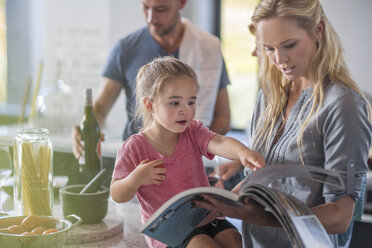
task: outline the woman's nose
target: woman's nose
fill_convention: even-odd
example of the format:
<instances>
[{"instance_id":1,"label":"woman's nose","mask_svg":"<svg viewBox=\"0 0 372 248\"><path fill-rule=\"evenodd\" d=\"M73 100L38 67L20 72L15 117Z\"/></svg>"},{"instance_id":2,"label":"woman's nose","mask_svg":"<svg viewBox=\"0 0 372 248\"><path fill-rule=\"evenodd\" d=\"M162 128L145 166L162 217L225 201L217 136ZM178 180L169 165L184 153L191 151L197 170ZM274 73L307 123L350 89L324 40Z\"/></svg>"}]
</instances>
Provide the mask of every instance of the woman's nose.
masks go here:
<instances>
[{"instance_id":1,"label":"woman's nose","mask_svg":"<svg viewBox=\"0 0 372 248\"><path fill-rule=\"evenodd\" d=\"M279 65L287 62L289 58L285 52L278 50L276 50L275 55L276 59L276 63Z\"/></svg>"}]
</instances>

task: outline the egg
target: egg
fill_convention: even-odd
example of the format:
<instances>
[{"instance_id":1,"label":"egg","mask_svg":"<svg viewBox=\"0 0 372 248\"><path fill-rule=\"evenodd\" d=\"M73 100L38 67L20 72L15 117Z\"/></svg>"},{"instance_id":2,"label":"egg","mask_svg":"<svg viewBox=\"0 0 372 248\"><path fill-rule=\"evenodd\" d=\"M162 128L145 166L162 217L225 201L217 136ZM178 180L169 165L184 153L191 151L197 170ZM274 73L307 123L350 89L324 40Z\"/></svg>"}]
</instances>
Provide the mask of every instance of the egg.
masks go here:
<instances>
[{"instance_id":1,"label":"egg","mask_svg":"<svg viewBox=\"0 0 372 248\"><path fill-rule=\"evenodd\" d=\"M0 231L0 233L9 234L11 234L11 230L10 230L7 228L1 228Z\"/></svg>"},{"instance_id":2,"label":"egg","mask_svg":"<svg viewBox=\"0 0 372 248\"><path fill-rule=\"evenodd\" d=\"M28 215L30 216L25 217L22 222L21 225L26 231L30 231L41 224L41 220L38 216L32 215Z\"/></svg>"},{"instance_id":3,"label":"egg","mask_svg":"<svg viewBox=\"0 0 372 248\"><path fill-rule=\"evenodd\" d=\"M10 234L21 234L27 231L21 226L19 225L12 225L8 227L8 228L10 232Z\"/></svg>"},{"instance_id":4,"label":"egg","mask_svg":"<svg viewBox=\"0 0 372 248\"><path fill-rule=\"evenodd\" d=\"M43 232L47 229L42 226L38 226L34 228L31 232L36 235L40 235L44 233Z\"/></svg>"},{"instance_id":5,"label":"egg","mask_svg":"<svg viewBox=\"0 0 372 248\"><path fill-rule=\"evenodd\" d=\"M59 231L56 229L48 229L46 230L42 233L44 235L51 234Z\"/></svg>"}]
</instances>

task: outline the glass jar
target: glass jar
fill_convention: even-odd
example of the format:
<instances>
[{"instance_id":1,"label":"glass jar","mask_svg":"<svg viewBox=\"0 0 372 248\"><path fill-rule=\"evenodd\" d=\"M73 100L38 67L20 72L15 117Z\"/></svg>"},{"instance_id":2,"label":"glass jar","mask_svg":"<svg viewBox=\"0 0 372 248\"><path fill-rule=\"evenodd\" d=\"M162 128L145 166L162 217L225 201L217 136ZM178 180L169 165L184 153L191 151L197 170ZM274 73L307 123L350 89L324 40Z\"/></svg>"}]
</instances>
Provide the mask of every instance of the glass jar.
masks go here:
<instances>
[{"instance_id":1,"label":"glass jar","mask_svg":"<svg viewBox=\"0 0 372 248\"><path fill-rule=\"evenodd\" d=\"M48 130L43 128L30 128L28 129L17 130L17 135L14 141L14 178L15 182L14 187L14 206L16 215L37 215L52 216L53 212L53 152L51 139L50 139Z\"/></svg>"}]
</instances>

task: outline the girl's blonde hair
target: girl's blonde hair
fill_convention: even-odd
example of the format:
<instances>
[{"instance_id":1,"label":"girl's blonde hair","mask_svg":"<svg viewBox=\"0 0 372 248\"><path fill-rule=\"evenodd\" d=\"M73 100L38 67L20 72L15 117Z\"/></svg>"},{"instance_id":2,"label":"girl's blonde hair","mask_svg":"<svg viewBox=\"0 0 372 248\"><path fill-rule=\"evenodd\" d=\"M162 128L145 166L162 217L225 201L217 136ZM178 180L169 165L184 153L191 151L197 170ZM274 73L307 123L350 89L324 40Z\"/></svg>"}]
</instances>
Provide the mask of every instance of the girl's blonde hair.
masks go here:
<instances>
[{"instance_id":1,"label":"girl's blonde hair","mask_svg":"<svg viewBox=\"0 0 372 248\"><path fill-rule=\"evenodd\" d=\"M199 90L199 86L197 76L193 69L189 66L178 59L173 57L168 56L164 57L155 59L149 63L141 67L137 75L136 80L136 105L135 118L137 121L142 120L141 130L151 124L152 120L152 116L146 109L143 103L143 99L147 98L151 101L155 101L158 96L163 88L166 84L171 83L173 78L184 76L190 77L194 83L197 91Z\"/></svg>"},{"instance_id":2,"label":"girl's blonde hair","mask_svg":"<svg viewBox=\"0 0 372 248\"><path fill-rule=\"evenodd\" d=\"M369 119L371 119L371 110L368 102L363 94L352 79L345 61L343 48L339 38L325 14L319 0L262 0L257 6L252 17L252 21L257 28L258 22L267 18L276 17L287 17L295 19L299 27L304 29L311 35L315 35L313 31L318 23L322 22L324 26L324 32L317 44L317 50L311 61L309 69L309 77L313 87L313 91L312 95L300 112L299 119L304 115L303 111L307 105L310 105L310 111L301 125L297 139L297 145L301 149L304 131L312 118L317 114L321 107L324 100L325 89L324 85L327 79L333 83L350 88L362 96L367 104ZM264 153L268 151L270 138L276 135L274 132L274 125L280 116L284 121L284 107L288 99L288 87L291 82L284 77L281 71L263 54L266 54L262 46L261 49L262 58L260 64L259 80L265 97L266 107L264 113L258 118L257 129L254 135L253 143L254 149L263 148ZM303 164L302 153L300 155Z\"/></svg>"}]
</instances>

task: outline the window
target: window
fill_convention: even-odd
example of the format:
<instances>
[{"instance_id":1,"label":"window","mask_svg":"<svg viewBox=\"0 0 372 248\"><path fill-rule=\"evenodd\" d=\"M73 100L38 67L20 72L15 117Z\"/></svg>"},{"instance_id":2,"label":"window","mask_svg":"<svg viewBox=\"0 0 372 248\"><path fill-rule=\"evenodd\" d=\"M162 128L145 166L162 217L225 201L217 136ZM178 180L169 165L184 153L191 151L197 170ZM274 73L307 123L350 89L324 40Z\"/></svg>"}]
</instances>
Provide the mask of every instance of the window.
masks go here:
<instances>
[{"instance_id":1,"label":"window","mask_svg":"<svg viewBox=\"0 0 372 248\"><path fill-rule=\"evenodd\" d=\"M253 111L256 99L258 89L257 76L257 72L258 68L257 59L250 54L255 48L255 37L248 31L248 26L251 22L250 18L257 3L257 0L223 0L221 11L221 33L222 49L231 83L228 89L231 113L231 124L233 129L245 129L250 121Z\"/></svg>"},{"instance_id":2,"label":"window","mask_svg":"<svg viewBox=\"0 0 372 248\"><path fill-rule=\"evenodd\" d=\"M7 90L6 83L7 85L7 51L6 32L6 22L5 7L6 1L4 0L0 0L0 102L6 102Z\"/></svg>"}]
</instances>

